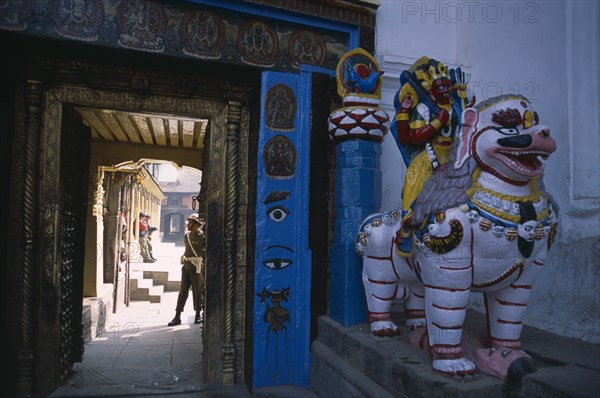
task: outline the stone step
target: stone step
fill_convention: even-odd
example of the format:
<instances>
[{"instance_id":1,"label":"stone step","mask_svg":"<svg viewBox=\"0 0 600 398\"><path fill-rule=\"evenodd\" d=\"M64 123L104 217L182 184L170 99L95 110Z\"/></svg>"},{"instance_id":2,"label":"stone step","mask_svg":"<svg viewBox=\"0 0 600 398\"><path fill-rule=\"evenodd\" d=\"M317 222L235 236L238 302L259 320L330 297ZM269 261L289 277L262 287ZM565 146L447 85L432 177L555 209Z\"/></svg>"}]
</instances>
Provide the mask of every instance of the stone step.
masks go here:
<instances>
[{"instance_id":1,"label":"stone step","mask_svg":"<svg viewBox=\"0 0 600 398\"><path fill-rule=\"evenodd\" d=\"M149 301L152 303L160 303L163 291L163 286L153 286L149 288L143 288L131 289L130 296L130 300L137 301Z\"/></svg>"},{"instance_id":2,"label":"stone step","mask_svg":"<svg viewBox=\"0 0 600 398\"><path fill-rule=\"evenodd\" d=\"M499 398L508 396L516 398L579 397L593 397L600 388L600 346L560 336L534 328L525 326L522 335L523 347L534 360L537 371L524 377L520 383L509 383L485 374L480 374L466 378L451 378L432 371L430 357L423 351L408 342L409 329L403 326L401 335L394 337L378 337L371 335L368 323L345 327L324 315L318 320L318 338L311 346L311 387L320 397L335 396L329 380L338 379L337 387L344 388L342 396L370 397L371 382L393 396L417 398L424 397ZM485 329L485 315L468 310L463 336L471 341L479 340ZM403 325L401 315L393 314L394 321L399 325ZM330 376L320 377L319 372Z\"/></svg>"},{"instance_id":3,"label":"stone step","mask_svg":"<svg viewBox=\"0 0 600 398\"><path fill-rule=\"evenodd\" d=\"M143 301L160 302L160 295L164 292L175 292L179 291L181 275L181 266L178 259L183 251L183 246L178 246L174 243L169 243L153 240L153 256L159 260L152 263L136 262L132 260L130 271L130 299Z\"/></svg>"},{"instance_id":4,"label":"stone step","mask_svg":"<svg viewBox=\"0 0 600 398\"><path fill-rule=\"evenodd\" d=\"M407 397L407 395L401 394L394 395L381 387L363 373L359 371L330 349L324 344L317 340L312 344L311 389L320 397L343 397L366 398L382 398ZM338 382L332 384L331 380L337 380Z\"/></svg>"},{"instance_id":5,"label":"stone step","mask_svg":"<svg viewBox=\"0 0 600 398\"><path fill-rule=\"evenodd\" d=\"M180 285L181 273L179 270L175 272L167 271L143 271L143 278L153 280L154 285L161 285L164 287L164 291L178 291Z\"/></svg>"},{"instance_id":6,"label":"stone step","mask_svg":"<svg viewBox=\"0 0 600 398\"><path fill-rule=\"evenodd\" d=\"M101 335L105 330L105 326L108 322L112 311L113 301L112 303L113 284L103 284L101 291L103 295L96 297L84 297L83 301L82 316L83 338L86 343Z\"/></svg>"},{"instance_id":7,"label":"stone step","mask_svg":"<svg viewBox=\"0 0 600 398\"><path fill-rule=\"evenodd\" d=\"M130 269L129 276L130 276L130 280L133 279L144 279L144 276L143 271L139 270Z\"/></svg>"},{"instance_id":8,"label":"stone step","mask_svg":"<svg viewBox=\"0 0 600 398\"><path fill-rule=\"evenodd\" d=\"M143 272L143 276L145 279L149 279L153 280L154 284L159 285L164 285L167 281L168 283L169 276L169 272L167 271L150 271L144 270Z\"/></svg>"},{"instance_id":9,"label":"stone step","mask_svg":"<svg viewBox=\"0 0 600 398\"><path fill-rule=\"evenodd\" d=\"M318 344L313 343L312 350L311 367L326 370L342 378L341 384L349 389L347 396L353 396L352 391L357 394L363 391L358 397L367 397L369 380L392 396L401 397L442 397L445 386L453 387L451 379L432 372L429 358L425 352L405 342L403 336L391 337L376 337L370 333L368 323L346 327L342 326L330 318L325 316L319 318ZM320 379L317 375L317 379L311 378L311 388L320 396L324 396L319 391L328 391L331 387L326 379ZM351 371L346 371L332 367L332 363L350 367ZM324 347L329 351L321 356L319 352ZM354 381L359 374L361 378L356 382ZM472 398L478 395L467 395ZM421 379L420 375L428 375Z\"/></svg>"},{"instance_id":10,"label":"stone step","mask_svg":"<svg viewBox=\"0 0 600 398\"><path fill-rule=\"evenodd\" d=\"M153 280L151 279L147 279L134 277L130 277L130 288L132 291L137 289L150 288L154 286Z\"/></svg>"},{"instance_id":11,"label":"stone step","mask_svg":"<svg viewBox=\"0 0 600 398\"><path fill-rule=\"evenodd\" d=\"M139 301L149 301L152 303L160 303L162 294L164 291L164 287L161 285L154 285L152 279L144 279L130 278L130 300Z\"/></svg>"}]
</instances>

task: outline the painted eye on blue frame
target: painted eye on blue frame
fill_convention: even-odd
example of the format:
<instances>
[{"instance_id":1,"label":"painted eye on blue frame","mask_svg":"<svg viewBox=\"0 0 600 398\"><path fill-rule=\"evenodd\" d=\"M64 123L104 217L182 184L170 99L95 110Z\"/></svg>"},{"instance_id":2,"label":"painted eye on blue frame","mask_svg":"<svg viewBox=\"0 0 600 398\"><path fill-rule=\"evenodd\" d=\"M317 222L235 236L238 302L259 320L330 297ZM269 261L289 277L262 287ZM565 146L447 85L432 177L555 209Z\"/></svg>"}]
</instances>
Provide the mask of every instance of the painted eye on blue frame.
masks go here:
<instances>
[{"instance_id":1,"label":"painted eye on blue frame","mask_svg":"<svg viewBox=\"0 0 600 398\"><path fill-rule=\"evenodd\" d=\"M288 209L283 206L277 205L279 206L274 206L268 209L266 213L269 218L273 221L278 223L283 221L291 213Z\"/></svg>"},{"instance_id":2,"label":"painted eye on blue frame","mask_svg":"<svg viewBox=\"0 0 600 398\"><path fill-rule=\"evenodd\" d=\"M290 259L278 258L274 258L272 259L264 260L262 264L268 268L275 270L279 270L288 267L294 262Z\"/></svg>"},{"instance_id":3,"label":"painted eye on blue frame","mask_svg":"<svg viewBox=\"0 0 600 398\"><path fill-rule=\"evenodd\" d=\"M294 250L288 246L278 245L274 245L265 248L264 252L266 259L261 263L266 267L273 270L280 270L288 267L293 264L293 260L289 257L293 256Z\"/></svg>"}]
</instances>

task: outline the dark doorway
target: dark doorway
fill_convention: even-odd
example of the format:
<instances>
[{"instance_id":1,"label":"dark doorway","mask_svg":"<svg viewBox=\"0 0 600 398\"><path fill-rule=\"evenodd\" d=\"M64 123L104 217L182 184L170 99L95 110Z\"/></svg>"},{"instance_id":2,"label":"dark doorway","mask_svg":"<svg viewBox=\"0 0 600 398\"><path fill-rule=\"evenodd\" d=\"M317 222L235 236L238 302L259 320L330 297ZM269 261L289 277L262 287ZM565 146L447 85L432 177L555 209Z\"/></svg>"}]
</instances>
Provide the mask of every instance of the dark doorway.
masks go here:
<instances>
[{"instance_id":1,"label":"dark doorway","mask_svg":"<svg viewBox=\"0 0 600 398\"><path fill-rule=\"evenodd\" d=\"M163 241L168 242L174 242L182 244L185 232L186 226L186 221L184 215L179 213L171 213L165 215L163 219Z\"/></svg>"}]
</instances>

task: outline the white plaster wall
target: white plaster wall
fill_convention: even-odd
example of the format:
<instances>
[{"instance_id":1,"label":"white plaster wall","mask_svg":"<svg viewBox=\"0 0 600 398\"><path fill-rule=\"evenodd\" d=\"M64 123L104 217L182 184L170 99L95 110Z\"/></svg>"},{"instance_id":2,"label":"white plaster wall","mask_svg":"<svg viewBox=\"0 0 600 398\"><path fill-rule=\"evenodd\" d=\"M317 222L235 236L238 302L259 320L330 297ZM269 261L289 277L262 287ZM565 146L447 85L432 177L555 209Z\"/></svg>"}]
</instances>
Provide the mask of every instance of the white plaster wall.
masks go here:
<instances>
[{"instance_id":1,"label":"white plaster wall","mask_svg":"<svg viewBox=\"0 0 600 398\"><path fill-rule=\"evenodd\" d=\"M600 65L600 6L598 2L572 1L412 1L383 0L377 12L376 56L385 72L382 107L393 115L392 99L399 86L398 74L423 54L453 66L461 66L469 74L471 89L479 101L501 94L518 93L527 96L534 104L542 123L550 126L559 150L547 161L545 182L547 190L558 202L561 208L559 234L538 284L534 288L525 323L560 334L600 343L600 171ZM392 136L388 134L383 145L382 162L383 188L382 209L399 207L403 176L397 170L404 171L401 158ZM473 294L472 307L482 311L481 295Z\"/></svg>"}]
</instances>

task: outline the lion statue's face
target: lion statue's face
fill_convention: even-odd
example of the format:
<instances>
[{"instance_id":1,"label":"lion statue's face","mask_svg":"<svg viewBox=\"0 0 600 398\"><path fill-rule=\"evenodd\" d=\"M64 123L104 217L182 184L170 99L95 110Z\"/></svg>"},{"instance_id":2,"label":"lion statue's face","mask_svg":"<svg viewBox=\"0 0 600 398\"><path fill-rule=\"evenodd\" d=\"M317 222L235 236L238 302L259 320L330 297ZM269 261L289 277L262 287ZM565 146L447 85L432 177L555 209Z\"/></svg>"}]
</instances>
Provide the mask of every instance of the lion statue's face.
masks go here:
<instances>
[{"instance_id":1,"label":"lion statue's face","mask_svg":"<svg viewBox=\"0 0 600 398\"><path fill-rule=\"evenodd\" d=\"M538 115L532 108L530 103L525 98L514 96L504 96L496 101L492 100L478 105L478 109L466 109L463 116L463 130L461 134L465 134L463 147L468 147L468 151L473 157L481 169L505 181L512 183L519 183L528 181L532 178L542 175L544 168L541 159L546 160L556 149L556 143L550 135L550 129L546 126L540 125ZM462 150L463 154L467 154L467 148Z\"/></svg>"}]
</instances>

